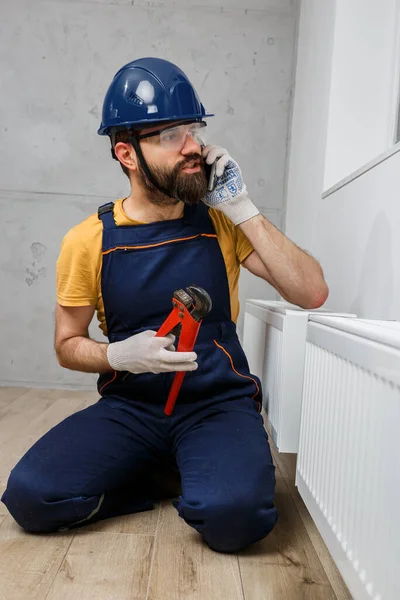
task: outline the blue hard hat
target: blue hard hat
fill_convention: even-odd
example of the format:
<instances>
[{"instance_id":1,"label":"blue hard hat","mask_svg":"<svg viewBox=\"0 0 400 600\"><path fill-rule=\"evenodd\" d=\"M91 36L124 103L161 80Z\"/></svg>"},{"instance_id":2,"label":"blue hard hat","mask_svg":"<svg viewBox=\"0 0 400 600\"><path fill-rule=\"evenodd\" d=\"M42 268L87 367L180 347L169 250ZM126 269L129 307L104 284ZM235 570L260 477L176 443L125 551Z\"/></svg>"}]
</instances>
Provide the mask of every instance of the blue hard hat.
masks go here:
<instances>
[{"instance_id":1,"label":"blue hard hat","mask_svg":"<svg viewBox=\"0 0 400 600\"><path fill-rule=\"evenodd\" d=\"M102 122L98 131L98 135L109 135L111 129L136 126L143 127L149 124L167 121L195 120L213 116L212 114L207 114L199 99L196 91L183 71L169 61L157 58L142 58L127 64L117 72L107 91L103 105Z\"/></svg>"}]
</instances>

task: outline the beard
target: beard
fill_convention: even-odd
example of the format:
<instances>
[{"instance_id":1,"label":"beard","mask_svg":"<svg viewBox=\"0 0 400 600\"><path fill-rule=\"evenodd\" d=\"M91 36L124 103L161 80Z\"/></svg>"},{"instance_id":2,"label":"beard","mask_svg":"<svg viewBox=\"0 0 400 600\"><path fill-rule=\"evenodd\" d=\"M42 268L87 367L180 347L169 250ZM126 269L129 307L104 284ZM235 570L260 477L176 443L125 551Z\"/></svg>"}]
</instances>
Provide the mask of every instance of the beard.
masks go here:
<instances>
[{"instance_id":1,"label":"beard","mask_svg":"<svg viewBox=\"0 0 400 600\"><path fill-rule=\"evenodd\" d=\"M139 161L138 166L138 172L141 183L148 193L148 197L150 202L159 206L168 206L175 205L180 201L190 205L197 204L204 198L207 191L207 183L204 159L198 154L193 154L188 156L183 160L176 164L172 169L162 166L148 165L151 172L157 184L168 192L169 196L165 195L150 182L145 173ZM186 173L181 169L194 162L199 163L201 170L195 173Z\"/></svg>"}]
</instances>

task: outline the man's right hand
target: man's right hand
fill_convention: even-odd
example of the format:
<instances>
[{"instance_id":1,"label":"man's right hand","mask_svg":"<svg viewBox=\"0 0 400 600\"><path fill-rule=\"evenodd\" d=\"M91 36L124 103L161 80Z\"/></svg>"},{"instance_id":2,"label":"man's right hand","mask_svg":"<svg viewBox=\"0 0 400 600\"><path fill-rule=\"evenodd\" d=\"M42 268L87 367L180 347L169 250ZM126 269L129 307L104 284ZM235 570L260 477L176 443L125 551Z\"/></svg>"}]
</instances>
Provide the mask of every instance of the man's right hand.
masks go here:
<instances>
[{"instance_id":1,"label":"man's right hand","mask_svg":"<svg viewBox=\"0 0 400 600\"><path fill-rule=\"evenodd\" d=\"M196 370L198 366L196 362L197 356L195 352L176 352L173 343L175 338L171 333L165 337L156 337L156 332L147 330L119 342L110 343L107 348L107 358L110 365L114 370L121 371L128 371L135 374L151 372L156 374L163 372L190 371Z\"/></svg>"}]
</instances>

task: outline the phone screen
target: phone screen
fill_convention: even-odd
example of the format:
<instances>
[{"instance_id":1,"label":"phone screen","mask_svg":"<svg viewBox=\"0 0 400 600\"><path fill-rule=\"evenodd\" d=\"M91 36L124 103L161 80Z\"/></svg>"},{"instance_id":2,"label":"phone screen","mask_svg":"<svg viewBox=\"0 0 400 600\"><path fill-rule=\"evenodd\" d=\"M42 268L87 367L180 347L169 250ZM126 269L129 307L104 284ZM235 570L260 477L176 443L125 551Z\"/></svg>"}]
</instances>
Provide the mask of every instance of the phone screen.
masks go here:
<instances>
[{"instance_id":1,"label":"phone screen","mask_svg":"<svg viewBox=\"0 0 400 600\"><path fill-rule=\"evenodd\" d=\"M215 162L211 165L205 163L206 173L208 181L208 191L213 191L215 188L217 176L216 178L216 162Z\"/></svg>"}]
</instances>

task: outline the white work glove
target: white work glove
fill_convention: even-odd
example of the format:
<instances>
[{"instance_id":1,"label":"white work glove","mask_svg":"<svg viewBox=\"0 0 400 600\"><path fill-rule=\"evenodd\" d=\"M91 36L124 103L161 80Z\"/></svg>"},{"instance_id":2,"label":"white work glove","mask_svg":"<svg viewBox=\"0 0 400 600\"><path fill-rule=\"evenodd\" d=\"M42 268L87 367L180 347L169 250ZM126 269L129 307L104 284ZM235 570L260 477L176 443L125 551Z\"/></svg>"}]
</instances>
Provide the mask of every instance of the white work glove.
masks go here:
<instances>
[{"instance_id":1,"label":"white work glove","mask_svg":"<svg viewBox=\"0 0 400 600\"><path fill-rule=\"evenodd\" d=\"M246 186L243 181L241 170L237 163L233 160L225 149L219 146L209 145L203 148L203 153L206 163L210 165L216 161L216 175L217 177L215 189L211 192L207 192L203 201L208 206L221 211L231 220L234 225L238 225L260 213L248 196Z\"/></svg>"},{"instance_id":2,"label":"white work glove","mask_svg":"<svg viewBox=\"0 0 400 600\"><path fill-rule=\"evenodd\" d=\"M197 364L195 361L197 357L196 352L176 352L173 343L176 337L169 333L166 337L155 337L157 332L147 330L119 342L110 343L107 349L107 356L110 366L117 371L126 371L136 374L149 372L154 373L182 371L191 371L197 369Z\"/></svg>"}]
</instances>

